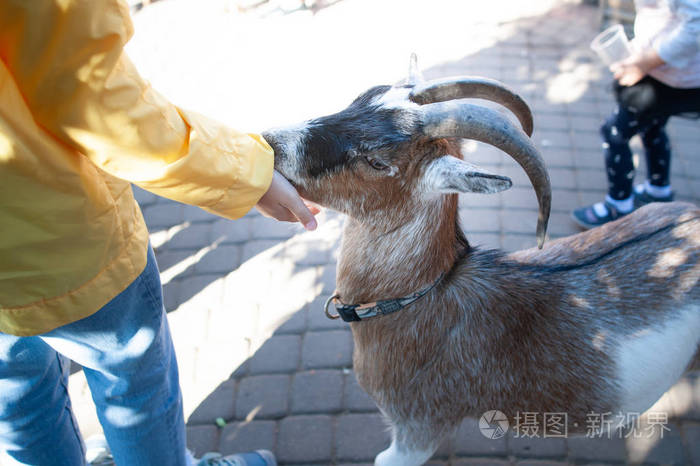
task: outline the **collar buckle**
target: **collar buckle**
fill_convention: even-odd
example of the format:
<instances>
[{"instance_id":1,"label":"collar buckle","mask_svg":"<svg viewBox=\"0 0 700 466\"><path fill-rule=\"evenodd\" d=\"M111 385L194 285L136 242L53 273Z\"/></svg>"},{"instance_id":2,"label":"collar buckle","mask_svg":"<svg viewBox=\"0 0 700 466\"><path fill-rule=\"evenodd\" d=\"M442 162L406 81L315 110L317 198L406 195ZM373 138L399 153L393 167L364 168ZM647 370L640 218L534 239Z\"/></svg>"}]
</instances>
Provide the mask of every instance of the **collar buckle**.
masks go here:
<instances>
[{"instance_id":1,"label":"collar buckle","mask_svg":"<svg viewBox=\"0 0 700 466\"><path fill-rule=\"evenodd\" d=\"M324 306L324 311L327 318L334 320L340 318L340 314L333 314L331 313L329 308L331 303L333 302L335 304L339 297L340 296L336 293L327 299Z\"/></svg>"}]
</instances>

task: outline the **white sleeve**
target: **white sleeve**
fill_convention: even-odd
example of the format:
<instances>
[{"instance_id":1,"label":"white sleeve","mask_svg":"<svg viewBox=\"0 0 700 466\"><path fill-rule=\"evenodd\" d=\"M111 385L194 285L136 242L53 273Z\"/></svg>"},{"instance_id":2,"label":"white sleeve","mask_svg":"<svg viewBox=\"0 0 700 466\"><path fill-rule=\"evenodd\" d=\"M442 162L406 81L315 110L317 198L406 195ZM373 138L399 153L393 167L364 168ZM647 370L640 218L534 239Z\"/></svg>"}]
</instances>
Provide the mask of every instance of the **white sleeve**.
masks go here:
<instances>
[{"instance_id":1,"label":"white sleeve","mask_svg":"<svg viewBox=\"0 0 700 466\"><path fill-rule=\"evenodd\" d=\"M677 68L684 68L692 58L700 53L700 0L669 0L669 5L672 12L678 21L677 26L669 33L654 43L654 47L661 58L670 65Z\"/></svg>"}]
</instances>

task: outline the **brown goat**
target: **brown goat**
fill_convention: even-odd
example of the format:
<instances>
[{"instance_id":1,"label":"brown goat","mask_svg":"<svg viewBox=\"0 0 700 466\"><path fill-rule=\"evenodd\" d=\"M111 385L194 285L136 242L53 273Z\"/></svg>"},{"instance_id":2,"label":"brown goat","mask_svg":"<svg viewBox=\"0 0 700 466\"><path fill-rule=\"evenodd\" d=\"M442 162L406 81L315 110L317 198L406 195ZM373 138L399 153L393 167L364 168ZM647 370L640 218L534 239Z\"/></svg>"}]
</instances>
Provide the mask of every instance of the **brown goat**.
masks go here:
<instances>
[{"instance_id":1,"label":"brown goat","mask_svg":"<svg viewBox=\"0 0 700 466\"><path fill-rule=\"evenodd\" d=\"M582 431L590 413L644 413L698 358L700 327L700 210L688 203L652 204L604 227L548 243L544 250L532 249L511 254L471 247L458 224L456 192L492 193L511 187L510 179L485 172L463 161L458 139L471 137L497 146L515 158L530 176L540 205L538 240L541 247L549 214L550 184L543 162L527 136L532 132L531 115L524 102L499 83L475 77L420 83L414 67L406 86L372 88L341 112L291 128L271 130L264 135L276 151L276 166L307 198L347 215L338 267L336 303L372 303L338 307L351 322L355 345L354 366L360 384L374 399L392 426L392 445L376 457L376 466L422 465L462 419L496 409L513 419L519 412L567 413L568 432ZM497 113L461 99L477 96L503 103L517 115L525 133ZM406 299L402 310L372 307L379 300L411 296L419 290L425 294L413 301Z\"/></svg>"}]
</instances>

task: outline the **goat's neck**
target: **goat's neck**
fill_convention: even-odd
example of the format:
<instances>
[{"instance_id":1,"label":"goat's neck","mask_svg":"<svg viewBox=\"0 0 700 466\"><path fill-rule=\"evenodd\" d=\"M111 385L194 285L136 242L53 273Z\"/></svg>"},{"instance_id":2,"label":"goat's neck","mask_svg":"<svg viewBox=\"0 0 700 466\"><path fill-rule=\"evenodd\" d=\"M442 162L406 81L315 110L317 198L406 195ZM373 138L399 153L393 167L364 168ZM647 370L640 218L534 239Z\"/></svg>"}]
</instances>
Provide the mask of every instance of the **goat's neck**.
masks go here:
<instances>
[{"instance_id":1,"label":"goat's neck","mask_svg":"<svg viewBox=\"0 0 700 466\"><path fill-rule=\"evenodd\" d=\"M342 302L357 303L399 297L412 293L433 282L444 272L450 270L458 256L468 246L457 226L457 195L449 195L404 210L404 215L397 215L392 218L384 216L374 221L360 221L349 217L346 223L338 266L337 286Z\"/></svg>"}]
</instances>

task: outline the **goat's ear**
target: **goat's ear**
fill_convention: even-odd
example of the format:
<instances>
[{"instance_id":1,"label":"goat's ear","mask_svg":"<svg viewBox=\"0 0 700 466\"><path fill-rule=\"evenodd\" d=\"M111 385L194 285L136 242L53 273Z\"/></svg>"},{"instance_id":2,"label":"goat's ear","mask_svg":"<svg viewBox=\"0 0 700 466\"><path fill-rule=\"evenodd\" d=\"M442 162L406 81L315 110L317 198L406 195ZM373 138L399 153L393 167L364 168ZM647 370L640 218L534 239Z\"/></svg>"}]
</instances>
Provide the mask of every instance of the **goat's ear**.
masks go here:
<instances>
[{"instance_id":1,"label":"goat's ear","mask_svg":"<svg viewBox=\"0 0 700 466\"><path fill-rule=\"evenodd\" d=\"M507 177L490 173L455 157L449 155L445 155L430 162L424 171L423 182L427 191L445 193L471 192L492 194L509 189L512 185L511 179Z\"/></svg>"}]
</instances>

